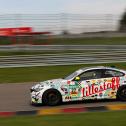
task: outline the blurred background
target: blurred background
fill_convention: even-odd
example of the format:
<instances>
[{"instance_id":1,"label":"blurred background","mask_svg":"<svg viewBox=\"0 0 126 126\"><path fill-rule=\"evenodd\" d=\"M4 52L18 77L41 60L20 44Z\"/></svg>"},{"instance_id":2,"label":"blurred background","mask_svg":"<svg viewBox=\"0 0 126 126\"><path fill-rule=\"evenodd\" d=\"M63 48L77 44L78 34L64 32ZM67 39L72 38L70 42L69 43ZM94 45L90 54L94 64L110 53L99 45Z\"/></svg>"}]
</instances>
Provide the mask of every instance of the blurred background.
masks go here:
<instances>
[{"instance_id":1,"label":"blurred background","mask_svg":"<svg viewBox=\"0 0 126 126\"><path fill-rule=\"evenodd\" d=\"M74 71L83 67L96 66L102 65L107 66L115 66L122 69L126 69L126 0L31 0L0 0L0 100L1 98L0 106L0 126L12 126L17 125L32 126L48 125L46 126L71 125L79 126L83 124L90 126L97 124L110 126L114 125L115 126L121 125L123 126L126 121L125 119L126 111L120 111L101 112L85 113L81 114L71 113L76 116L64 115L51 116L45 115L42 117L34 110L47 110L46 114L52 107L39 106L35 107L30 105L30 94L29 89L37 82L48 80L56 78L61 78ZM87 103L74 104L72 103L59 106L59 108L66 108L70 107L75 108L81 106L86 107L93 106L96 110L97 106L125 105L126 102L115 101L97 102L86 102ZM22 117L15 117L14 112L18 113L17 116L22 115ZM28 116L23 116L25 111ZM9 117L11 118L1 118L2 117ZM114 107L110 107L113 111ZM35 116L30 116L31 113Z\"/></svg>"},{"instance_id":2,"label":"blurred background","mask_svg":"<svg viewBox=\"0 0 126 126\"><path fill-rule=\"evenodd\" d=\"M55 44L55 41L52 40L55 38L70 38L68 37L74 38L95 37L93 38L100 37L125 37L126 27L126 14L122 13L121 15L117 14L76 14L61 13L57 14L8 14L0 15L0 44L19 44L48 44L51 38L53 43L50 44ZM33 40L33 36L34 38L34 43ZM42 40L44 40L44 43L43 42ZM56 44L60 44L60 41L59 43ZM20 38L20 43L19 41Z\"/></svg>"},{"instance_id":3,"label":"blurred background","mask_svg":"<svg viewBox=\"0 0 126 126\"><path fill-rule=\"evenodd\" d=\"M121 16L120 15L108 14L72 14L64 13L61 13L57 14L20 14L0 15L0 27L3 28L9 28L22 27L26 26L28 27L32 27L34 31L48 31L55 35L56 34L61 34L65 33L72 34L81 34L89 32L97 32L114 31L118 31L119 27L119 21L121 20Z\"/></svg>"},{"instance_id":4,"label":"blurred background","mask_svg":"<svg viewBox=\"0 0 126 126\"><path fill-rule=\"evenodd\" d=\"M64 0L45 1L37 0L37 2L31 1L30 0L17 2L16 0L12 0L12 2L8 4L8 0L1 0L0 19L0 45L17 44L37 44L35 45L44 44L66 44L64 40L63 38L67 39L70 38L92 38L103 37L101 38L108 37L125 37L126 27L126 20L125 1L123 0L117 1L119 0L102 0L104 1L96 0L91 0L89 1L85 0L81 0L75 1L77 0L62 1ZM83 40L83 45L87 42ZM72 44L79 44L79 42L75 42L77 43ZM64 43L62 42L60 41L64 41Z\"/></svg>"},{"instance_id":5,"label":"blurred background","mask_svg":"<svg viewBox=\"0 0 126 126\"><path fill-rule=\"evenodd\" d=\"M0 21L0 54L1 58L0 67L11 67L38 66L61 65L66 65L85 64L106 63L125 62L126 54L126 13L125 6L126 2L123 0L117 1L119 0L89 0L76 0L62 1L64 0L45 1L37 0L37 2L33 1L31 2L30 0L17 2L16 0L12 0L12 3L8 4L8 0L2 1L1 0ZM30 55L29 57L25 57L21 58L22 55ZM15 55L21 55L18 59ZM13 57L2 57L7 56L13 55Z\"/></svg>"}]
</instances>

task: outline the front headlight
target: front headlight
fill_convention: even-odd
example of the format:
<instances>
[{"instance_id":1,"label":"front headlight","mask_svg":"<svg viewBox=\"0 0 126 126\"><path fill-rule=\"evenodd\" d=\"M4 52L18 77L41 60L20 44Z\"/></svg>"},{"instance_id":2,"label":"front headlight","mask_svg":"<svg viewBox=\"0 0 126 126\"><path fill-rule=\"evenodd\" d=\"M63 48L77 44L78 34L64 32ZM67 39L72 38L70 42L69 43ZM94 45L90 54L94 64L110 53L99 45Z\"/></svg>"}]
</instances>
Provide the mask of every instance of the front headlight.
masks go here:
<instances>
[{"instance_id":1,"label":"front headlight","mask_svg":"<svg viewBox=\"0 0 126 126\"><path fill-rule=\"evenodd\" d=\"M44 88L37 88L33 90L36 92L38 92L42 90Z\"/></svg>"},{"instance_id":2,"label":"front headlight","mask_svg":"<svg viewBox=\"0 0 126 126\"><path fill-rule=\"evenodd\" d=\"M40 84L42 85L39 84L34 85L36 86L31 87L30 91L32 92L35 91L33 92L38 92L44 88L44 85Z\"/></svg>"}]
</instances>

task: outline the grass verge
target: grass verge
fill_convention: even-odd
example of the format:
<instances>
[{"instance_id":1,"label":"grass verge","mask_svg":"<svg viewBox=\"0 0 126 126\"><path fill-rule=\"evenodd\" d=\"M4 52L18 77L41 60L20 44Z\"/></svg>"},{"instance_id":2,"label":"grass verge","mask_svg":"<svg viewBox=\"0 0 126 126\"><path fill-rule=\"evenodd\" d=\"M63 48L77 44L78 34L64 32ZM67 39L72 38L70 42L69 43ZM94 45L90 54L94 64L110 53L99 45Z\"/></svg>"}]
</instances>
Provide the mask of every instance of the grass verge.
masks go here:
<instances>
[{"instance_id":1,"label":"grass verge","mask_svg":"<svg viewBox=\"0 0 126 126\"><path fill-rule=\"evenodd\" d=\"M78 45L76 44L81 45L125 45L126 43L126 37L111 37L105 38L103 37L99 38L95 37L97 38L92 37L94 38L72 38L74 39L70 38L67 38L53 39L51 43L51 44L55 44L53 45L58 44L64 44L68 45L73 44ZM37 43L40 44L42 43Z\"/></svg>"},{"instance_id":2,"label":"grass verge","mask_svg":"<svg viewBox=\"0 0 126 126\"><path fill-rule=\"evenodd\" d=\"M18 68L1 68L0 71L0 83L9 83L26 82L34 82L46 80L51 79L57 78L61 78L74 71L78 69L84 67L91 66L93 65L87 64L88 65L83 64L85 65L77 65L61 66L55 66L39 67L34 67ZM115 65L118 68L126 69L126 63L112 63L110 64L95 64L92 66L102 65L107 66Z\"/></svg>"},{"instance_id":3,"label":"grass verge","mask_svg":"<svg viewBox=\"0 0 126 126\"><path fill-rule=\"evenodd\" d=\"M93 125L102 126L124 126L126 123L125 114L126 116L126 111L112 111L108 112L96 112L76 114L60 115L41 116L30 116L22 117L24 116L19 117L19 116L8 118L0 118L0 126L61 126L59 125L66 126L95 126Z\"/></svg>"},{"instance_id":4,"label":"grass verge","mask_svg":"<svg viewBox=\"0 0 126 126\"><path fill-rule=\"evenodd\" d=\"M62 51L64 50L54 51L29 51L24 50L20 51L9 51L11 52L7 51L9 52L5 51L0 51L0 59L2 55L3 56L18 56L22 55L20 56L31 55L38 55L53 54L58 54L73 53L83 53L88 54L96 52L103 52L100 50L101 51L97 50L79 50L81 51L77 50L69 51L66 50Z\"/></svg>"},{"instance_id":5,"label":"grass verge","mask_svg":"<svg viewBox=\"0 0 126 126\"><path fill-rule=\"evenodd\" d=\"M73 44L78 45L78 44L81 45L100 45L98 44L103 45L115 45L115 44L119 45L123 44L122 45L124 44L125 46L126 42L126 37L92 37L90 38L53 38L50 40L49 41L44 39L35 39L32 43L36 44L37 45L42 44L46 45L45 44L57 45L58 43L58 45L62 44L69 45ZM12 40L8 39L7 39L3 38L5 39L0 39L0 45L9 45L13 44ZM29 43L27 39L24 39L26 40L22 40L27 44ZM17 41L17 45L19 43L21 43ZM23 42L22 44L24 44Z\"/></svg>"}]
</instances>

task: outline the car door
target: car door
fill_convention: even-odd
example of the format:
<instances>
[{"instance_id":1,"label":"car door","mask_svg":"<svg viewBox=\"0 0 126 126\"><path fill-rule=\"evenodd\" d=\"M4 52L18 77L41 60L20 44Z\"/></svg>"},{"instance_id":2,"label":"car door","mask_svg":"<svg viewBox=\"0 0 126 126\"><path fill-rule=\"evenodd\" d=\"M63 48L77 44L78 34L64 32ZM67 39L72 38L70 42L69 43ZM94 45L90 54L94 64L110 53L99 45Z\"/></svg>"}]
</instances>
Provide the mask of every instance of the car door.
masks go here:
<instances>
[{"instance_id":1,"label":"car door","mask_svg":"<svg viewBox=\"0 0 126 126\"><path fill-rule=\"evenodd\" d=\"M75 80L75 77L74 80L73 79L75 86L76 84L76 87L70 91L70 95L72 91L73 92L72 90L74 90L74 93L76 89L77 94L76 92L78 100L91 99L96 99L99 94L98 95L99 91L100 84L104 84L103 83L101 80L102 74L103 74L103 70L101 69L94 69L92 70L88 70L84 72L77 76L79 79L80 80Z\"/></svg>"},{"instance_id":2,"label":"car door","mask_svg":"<svg viewBox=\"0 0 126 126\"><path fill-rule=\"evenodd\" d=\"M108 69L104 69L102 77L104 82L104 93L103 91L104 98L115 99L116 97L117 91L120 85L121 79L124 75L125 74L121 72L116 70Z\"/></svg>"}]
</instances>

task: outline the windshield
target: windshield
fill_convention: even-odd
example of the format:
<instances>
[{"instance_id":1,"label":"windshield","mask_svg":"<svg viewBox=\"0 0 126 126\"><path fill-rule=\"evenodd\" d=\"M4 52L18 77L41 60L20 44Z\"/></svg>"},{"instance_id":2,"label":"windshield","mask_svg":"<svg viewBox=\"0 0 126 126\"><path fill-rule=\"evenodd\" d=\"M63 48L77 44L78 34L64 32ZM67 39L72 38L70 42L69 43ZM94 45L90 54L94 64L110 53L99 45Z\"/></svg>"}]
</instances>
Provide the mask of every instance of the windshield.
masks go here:
<instances>
[{"instance_id":1,"label":"windshield","mask_svg":"<svg viewBox=\"0 0 126 126\"><path fill-rule=\"evenodd\" d=\"M76 71L71 74L63 78L63 79L68 80L73 78L77 76L78 74Z\"/></svg>"}]
</instances>

